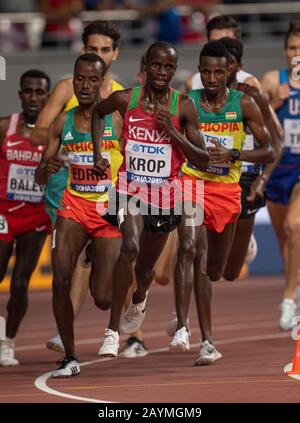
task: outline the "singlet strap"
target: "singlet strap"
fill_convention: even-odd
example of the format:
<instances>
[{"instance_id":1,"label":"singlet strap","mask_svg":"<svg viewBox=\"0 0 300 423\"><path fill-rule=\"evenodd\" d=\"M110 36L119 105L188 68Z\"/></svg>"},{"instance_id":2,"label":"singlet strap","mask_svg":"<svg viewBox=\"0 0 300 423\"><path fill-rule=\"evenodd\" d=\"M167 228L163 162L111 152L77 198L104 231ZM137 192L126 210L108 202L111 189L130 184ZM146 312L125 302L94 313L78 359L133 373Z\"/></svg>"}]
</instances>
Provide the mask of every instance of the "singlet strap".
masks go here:
<instances>
[{"instance_id":1,"label":"singlet strap","mask_svg":"<svg viewBox=\"0 0 300 423\"><path fill-rule=\"evenodd\" d=\"M137 86L133 88L132 87L130 100L128 105L127 110L130 110L138 107L138 104L142 87L138 86Z\"/></svg>"},{"instance_id":2,"label":"singlet strap","mask_svg":"<svg viewBox=\"0 0 300 423\"><path fill-rule=\"evenodd\" d=\"M13 113L10 117L10 119L6 135L9 136L10 136L16 133L17 129L17 127L19 119L19 113Z\"/></svg>"}]
</instances>

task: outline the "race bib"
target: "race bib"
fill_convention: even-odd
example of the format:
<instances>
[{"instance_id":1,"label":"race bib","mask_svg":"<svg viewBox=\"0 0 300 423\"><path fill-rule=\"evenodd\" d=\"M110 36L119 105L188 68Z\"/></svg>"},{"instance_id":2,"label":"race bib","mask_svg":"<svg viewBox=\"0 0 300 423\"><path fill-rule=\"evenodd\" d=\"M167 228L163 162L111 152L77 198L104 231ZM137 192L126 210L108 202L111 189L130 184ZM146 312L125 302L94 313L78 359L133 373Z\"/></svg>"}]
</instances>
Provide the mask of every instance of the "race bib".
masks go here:
<instances>
[{"instance_id":1,"label":"race bib","mask_svg":"<svg viewBox=\"0 0 300 423\"><path fill-rule=\"evenodd\" d=\"M0 216L0 234L7 234L8 232L8 224L6 219L5 216L1 215Z\"/></svg>"},{"instance_id":2,"label":"race bib","mask_svg":"<svg viewBox=\"0 0 300 423\"><path fill-rule=\"evenodd\" d=\"M8 178L7 183L7 200L27 201L26 202L38 203L42 200L44 193L44 187L39 186L34 180L34 178L36 167L34 166L26 166L14 164L11 164L9 168Z\"/></svg>"},{"instance_id":3,"label":"race bib","mask_svg":"<svg viewBox=\"0 0 300 423\"><path fill-rule=\"evenodd\" d=\"M285 146L289 148L290 148L292 154L300 154L300 120L298 119L285 119L284 122L284 136Z\"/></svg>"},{"instance_id":4,"label":"race bib","mask_svg":"<svg viewBox=\"0 0 300 423\"><path fill-rule=\"evenodd\" d=\"M126 147L126 168L127 180L147 183L152 184L159 184L168 179L171 173L172 144L143 143L131 140L128 140Z\"/></svg>"},{"instance_id":5,"label":"race bib","mask_svg":"<svg viewBox=\"0 0 300 423\"><path fill-rule=\"evenodd\" d=\"M78 153L70 152L68 156L69 162L71 167L70 170L70 187L75 191L83 193L100 193L107 192L112 185L111 176L111 167L108 168L106 172L108 177L104 180L103 180L92 172L94 162L93 158L93 154L85 153ZM102 152L102 157L108 160L111 165L110 152Z\"/></svg>"},{"instance_id":6,"label":"race bib","mask_svg":"<svg viewBox=\"0 0 300 423\"><path fill-rule=\"evenodd\" d=\"M216 146L210 141L213 140L219 142L221 145L227 149L232 149L234 144L232 136L227 136L212 134L204 132L203 131L204 141L205 139L205 144L207 148L210 147L214 148ZM218 175L219 176L225 176L229 174L230 166L229 160L228 162L217 164L211 164L205 172Z\"/></svg>"}]
</instances>

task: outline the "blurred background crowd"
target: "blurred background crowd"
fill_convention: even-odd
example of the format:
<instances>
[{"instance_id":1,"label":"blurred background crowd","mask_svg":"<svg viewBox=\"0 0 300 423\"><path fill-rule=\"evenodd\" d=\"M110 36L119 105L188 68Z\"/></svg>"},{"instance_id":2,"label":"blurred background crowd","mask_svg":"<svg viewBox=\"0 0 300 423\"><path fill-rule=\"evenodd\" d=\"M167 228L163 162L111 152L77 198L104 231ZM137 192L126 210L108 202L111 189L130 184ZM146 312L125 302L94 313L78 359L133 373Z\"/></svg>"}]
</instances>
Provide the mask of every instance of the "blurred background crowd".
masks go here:
<instances>
[{"instance_id":1,"label":"blurred background crowd","mask_svg":"<svg viewBox=\"0 0 300 423\"><path fill-rule=\"evenodd\" d=\"M280 36L286 30L289 21L299 19L300 15L300 4L297 0L286 2L279 0L272 1L242 0L108 0L0 0L0 49L7 52L12 50L28 48L32 49L47 48L69 48L77 52L81 46L81 33L85 24L97 19L111 20L117 22L122 31L123 43L137 44L157 40L175 43L187 43L203 41L205 37L205 23L214 14L219 13L230 14L236 17L242 25L244 37Z\"/></svg>"}]
</instances>

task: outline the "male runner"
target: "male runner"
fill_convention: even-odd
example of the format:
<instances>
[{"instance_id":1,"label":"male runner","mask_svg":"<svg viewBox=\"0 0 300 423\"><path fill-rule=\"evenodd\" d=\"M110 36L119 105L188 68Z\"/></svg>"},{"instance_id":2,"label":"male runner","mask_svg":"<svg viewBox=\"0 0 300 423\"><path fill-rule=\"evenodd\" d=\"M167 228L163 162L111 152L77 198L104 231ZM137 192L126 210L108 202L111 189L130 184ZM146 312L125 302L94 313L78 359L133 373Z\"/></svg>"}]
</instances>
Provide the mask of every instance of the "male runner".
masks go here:
<instances>
[{"instance_id":1,"label":"male runner","mask_svg":"<svg viewBox=\"0 0 300 423\"><path fill-rule=\"evenodd\" d=\"M241 41L241 31L240 27L238 23L232 16L228 15L219 15L214 17L208 21L206 30L207 36L208 41L215 41L225 37L233 38ZM241 68L237 74L237 79L239 83L245 83L251 86L258 87L256 88L260 89L260 84L258 80L252 75ZM198 89L203 88L203 83L202 83L200 74L199 72L189 77L186 83L186 89L188 93L192 89Z\"/></svg>"},{"instance_id":2,"label":"male runner","mask_svg":"<svg viewBox=\"0 0 300 423\"><path fill-rule=\"evenodd\" d=\"M120 169L117 187L117 214L122 237L121 253L114 270L112 305L109 327L105 330L105 340L98 354L114 357L118 356L119 338L118 332L121 313L127 292L133 277L133 264L136 259L135 273L137 282L137 288L132 297L131 303L125 314L122 328L127 333L134 331L142 324L145 314L144 310L148 290L154 275L153 267L161 253L171 231L175 229L181 221L175 209L181 199L181 187L178 183L180 168L186 157L200 169L207 169L208 159L198 127L197 115L193 102L187 97L169 88L177 66L177 51L168 43L154 43L148 49L145 60L146 83L144 88L138 87L115 93L96 107L93 113L92 129L95 157L95 169L101 174L107 170L107 163L101 153L98 137L103 131L103 116L118 110L123 118L122 146L123 163ZM132 207L133 200L137 200L139 214L136 215L136 207ZM139 237L139 224L144 228ZM184 129L186 137L181 134Z\"/></svg>"},{"instance_id":3,"label":"male runner","mask_svg":"<svg viewBox=\"0 0 300 423\"><path fill-rule=\"evenodd\" d=\"M98 56L94 54L86 54L81 56L76 60L74 70L74 91L80 105L59 115L50 127L49 132L50 139L41 164L37 170L36 178L39 183L44 183L49 159L57 157L61 143L68 155L69 165L69 175L67 187L64 191L58 212L58 216L54 231L52 253L53 275L53 308L59 333L62 339L65 352L65 356L57 370L52 373L52 377L65 377L74 376L80 372L79 364L75 354L73 321L74 313L70 296L71 280L78 257L88 238L92 240L94 258L93 269L90 280L91 293L94 298L95 303L101 310L109 309L111 298L112 272L120 247L120 232L113 226L101 218L100 212L108 198L108 190L116 181L118 169L122 161L119 146L117 129L121 127L117 116L107 115L105 121L105 128L102 144L103 156L110 162L110 167L105 177L100 178L93 174L93 146L91 141L90 126L92 110L99 101L99 89L106 71L104 61Z\"/></svg>"},{"instance_id":4,"label":"male runner","mask_svg":"<svg viewBox=\"0 0 300 423\"><path fill-rule=\"evenodd\" d=\"M189 95L196 102L200 124L210 156L210 166L204 173L188 162L183 165L183 186L185 202L192 202L196 209L203 207L203 199L199 197L194 190L198 180L204 180L204 223L207 229L208 244L207 251L207 268L205 272L205 244L199 249L198 244L201 233L201 227L195 225L185 226L185 214L179 230L179 249L175 277L176 308L178 319L177 331L169 346L171 351L185 351L189 349L189 341L187 325L188 301L193 284L197 285L197 279L202 279L205 274L212 281L218 281L223 275L232 243L236 224L240 211L240 190L239 182L241 171L241 160L256 163L270 163L274 158L270 135L263 121L259 108L253 99L239 91L231 90L226 87L228 74L228 54L224 45L219 41L213 41L206 44L200 54L199 68L204 86L204 90L194 90ZM258 143L258 148L254 150L241 150L246 136L245 125L249 126ZM210 330L207 329L206 338L201 348L210 349L214 348L211 338ZM192 187L186 185L186 181L192 182ZM210 302L210 292L206 299ZM198 255L202 250L202 258Z\"/></svg>"},{"instance_id":5,"label":"male runner","mask_svg":"<svg viewBox=\"0 0 300 423\"><path fill-rule=\"evenodd\" d=\"M119 43L121 35L119 31L112 23L105 21L96 21L86 26L82 35L83 47L83 53L94 53L100 56L105 62L107 71L100 89L100 94L101 98L107 98L113 91L124 88L111 78L110 67L117 58L119 53ZM68 111L79 104L74 93L72 78L68 78L58 82L40 115L35 128L31 135L31 141L33 144L40 143L47 145L47 134L49 126L62 110ZM88 291L88 280L90 273L90 265L91 261L87 249L84 249L80 257L74 272L71 292L71 296L74 309L75 318L77 317L86 298ZM64 190L67 184L68 174L67 166L62 166L61 169L50 177L47 183L45 194L46 202L46 209L51 219L53 224L55 224L58 205ZM62 342L58 334L47 342L47 347L57 352L64 353Z\"/></svg>"},{"instance_id":6,"label":"male runner","mask_svg":"<svg viewBox=\"0 0 300 423\"><path fill-rule=\"evenodd\" d=\"M37 119L39 113L47 101L50 89L50 80L47 74L38 70L30 70L21 75L19 96L22 108L21 113L15 113L8 117L0 118L0 281L2 281L6 273L9 260L12 254L14 243L16 247L16 259L11 280L10 297L7 307L7 316L6 339L0 343L0 366L18 366L19 362L14 356L15 336L28 307L28 297L27 293L30 279L36 266L47 235L50 231L50 222L46 212L43 197L44 192L34 181L34 172L41 159L43 146L32 146L29 141L29 137Z\"/></svg>"},{"instance_id":7,"label":"male runner","mask_svg":"<svg viewBox=\"0 0 300 423\"><path fill-rule=\"evenodd\" d=\"M269 179L266 189L268 199L267 204L271 219L284 260L285 276L285 286L281 308L281 314L279 322L279 327L284 330L292 329L296 306L296 289L299 284L300 250L300 238L299 234L300 228L299 214L300 202L300 122L300 86L298 64L298 58L300 54L300 22L292 23L285 37L285 56L287 60L287 68L267 72L262 79L262 89L267 95L276 112L284 131L284 148L281 160Z\"/></svg>"}]
</instances>

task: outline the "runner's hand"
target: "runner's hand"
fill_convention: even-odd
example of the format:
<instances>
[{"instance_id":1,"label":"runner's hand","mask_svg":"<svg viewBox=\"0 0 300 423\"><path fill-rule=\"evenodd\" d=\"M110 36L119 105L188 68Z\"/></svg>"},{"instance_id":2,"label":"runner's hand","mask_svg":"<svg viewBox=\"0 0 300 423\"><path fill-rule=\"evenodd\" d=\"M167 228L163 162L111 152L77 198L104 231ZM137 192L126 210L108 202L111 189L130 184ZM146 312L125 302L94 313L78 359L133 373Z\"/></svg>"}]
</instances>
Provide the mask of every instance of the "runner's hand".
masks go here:
<instances>
[{"instance_id":1,"label":"runner's hand","mask_svg":"<svg viewBox=\"0 0 300 423\"><path fill-rule=\"evenodd\" d=\"M63 165L64 161L56 158L50 158L47 163L47 169L46 167L47 175L50 176L53 174L58 172Z\"/></svg>"},{"instance_id":2,"label":"runner's hand","mask_svg":"<svg viewBox=\"0 0 300 423\"><path fill-rule=\"evenodd\" d=\"M279 109L282 105L285 100L290 97L290 92L288 84L284 84L280 85L276 93L272 99L271 100L271 104L274 109L275 110Z\"/></svg>"},{"instance_id":3,"label":"runner's hand","mask_svg":"<svg viewBox=\"0 0 300 423\"><path fill-rule=\"evenodd\" d=\"M226 162L230 160L230 150L229 150L222 146L219 142L212 139L208 141L216 146L214 147L209 147L207 148L210 158L210 162L214 164Z\"/></svg>"},{"instance_id":4,"label":"runner's hand","mask_svg":"<svg viewBox=\"0 0 300 423\"><path fill-rule=\"evenodd\" d=\"M102 179L102 180L107 179L107 170L110 166L109 161L106 159L102 157L100 159L95 162L93 169L93 173L94 173Z\"/></svg>"},{"instance_id":5,"label":"runner's hand","mask_svg":"<svg viewBox=\"0 0 300 423\"><path fill-rule=\"evenodd\" d=\"M252 184L250 188L250 192L248 197L247 195L247 201L252 202L253 202L259 197L263 198L264 197L264 193L267 180L262 176L264 175L258 175L257 177Z\"/></svg>"},{"instance_id":6,"label":"runner's hand","mask_svg":"<svg viewBox=\"0 0 300 423\"><path fill-rule=\"evenodd\" d=\"M157 122L160 127L168 134L171 134L175 129L172 119L171 114L167 111L163 109L161 109L157 114Z\"/></svg>"}]
</instances>

